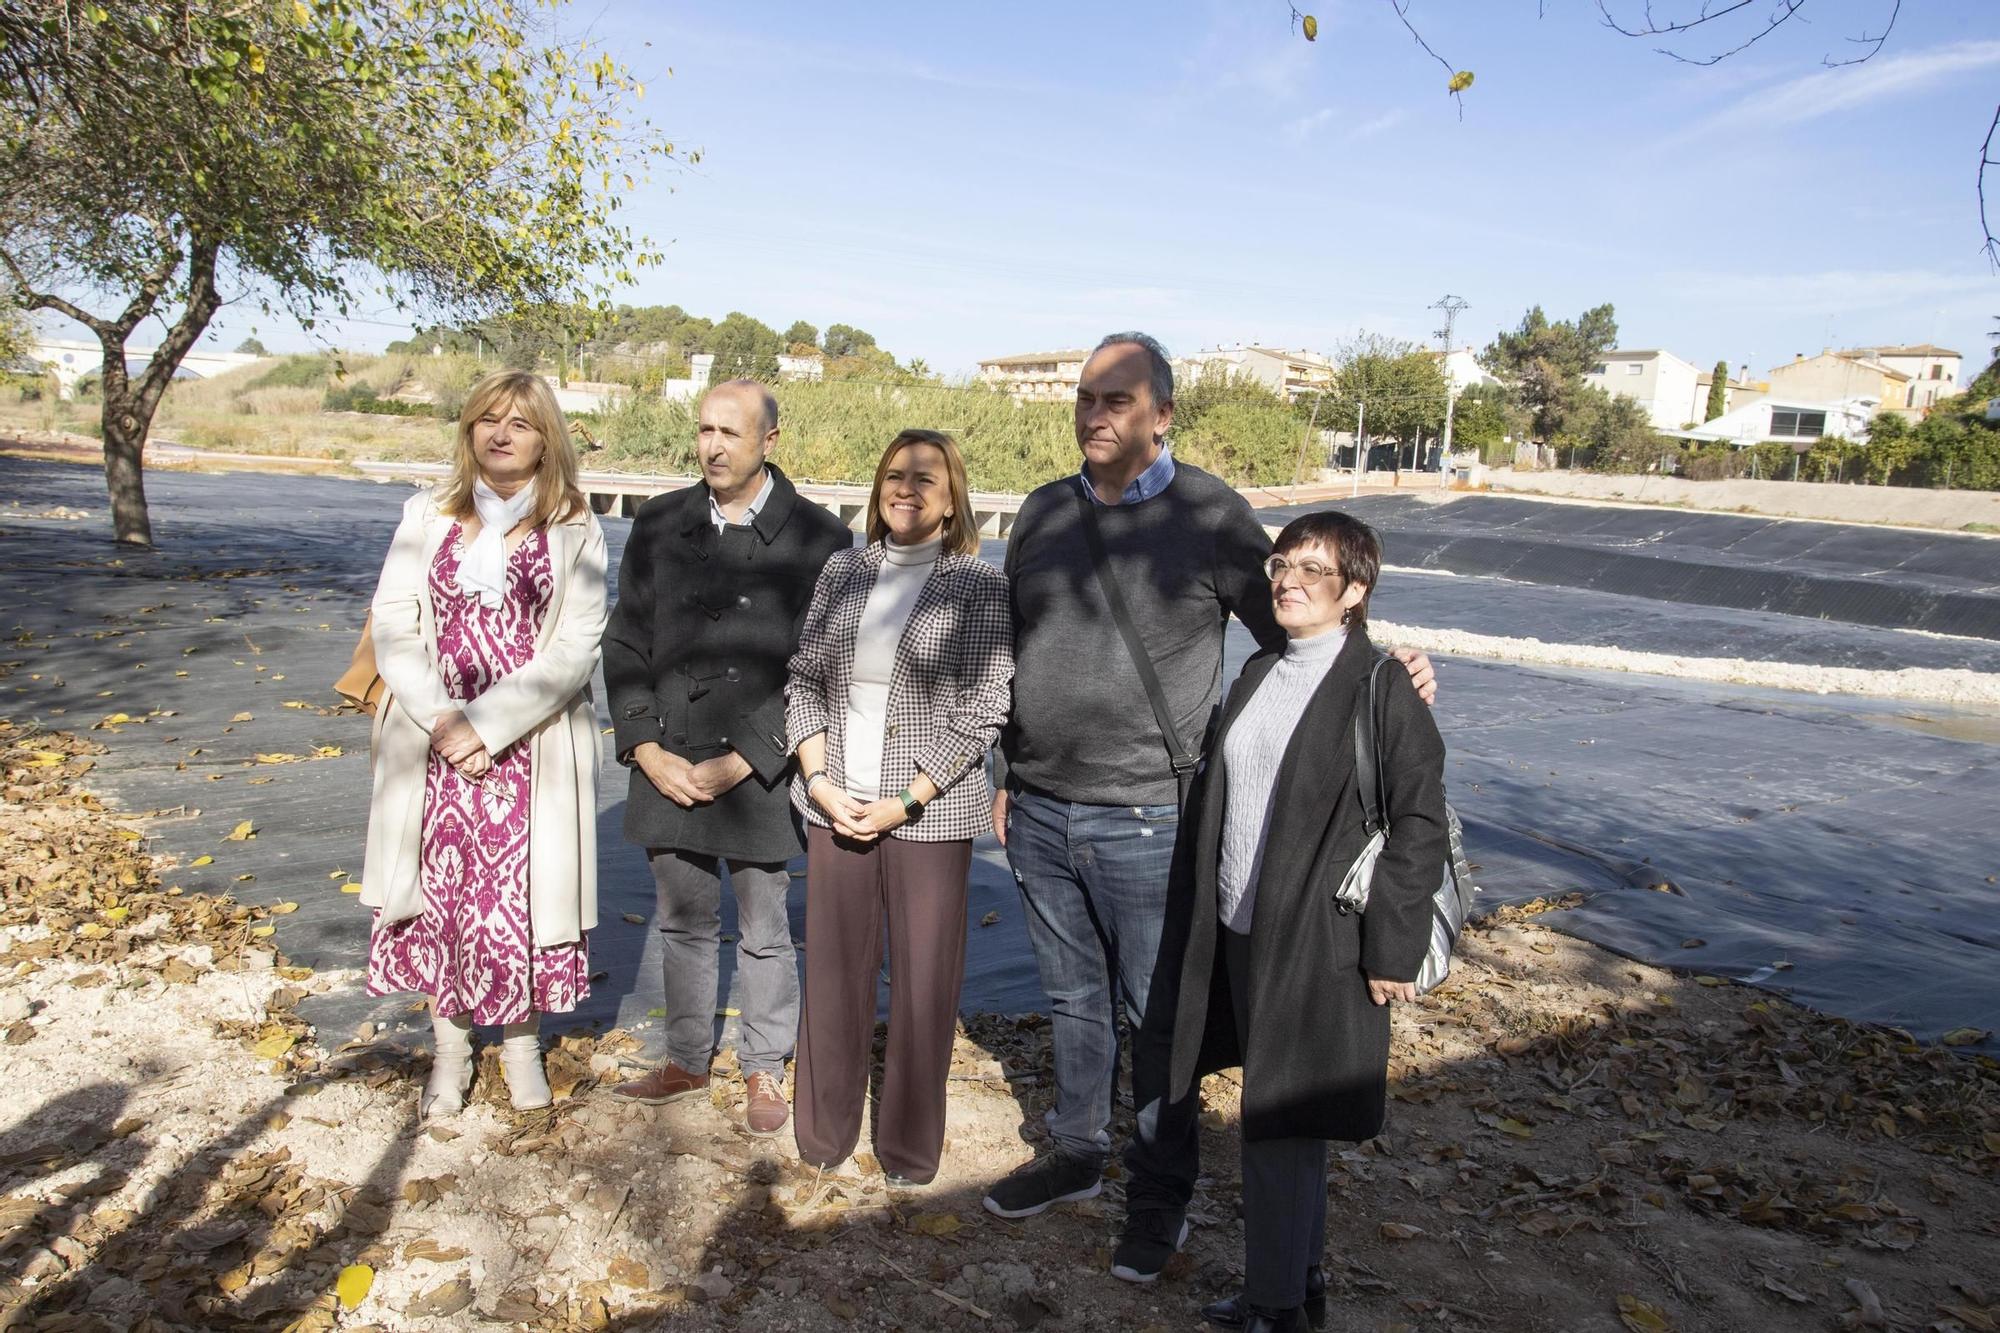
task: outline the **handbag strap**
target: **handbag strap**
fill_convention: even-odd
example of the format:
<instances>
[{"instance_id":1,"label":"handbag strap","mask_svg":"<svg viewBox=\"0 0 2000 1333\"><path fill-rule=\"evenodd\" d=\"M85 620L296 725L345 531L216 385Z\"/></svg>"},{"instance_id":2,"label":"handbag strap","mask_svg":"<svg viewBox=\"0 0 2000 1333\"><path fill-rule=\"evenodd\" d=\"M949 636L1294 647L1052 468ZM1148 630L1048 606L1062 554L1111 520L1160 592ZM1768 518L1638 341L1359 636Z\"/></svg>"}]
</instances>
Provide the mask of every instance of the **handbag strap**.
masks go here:
<instances>
[{"instance_id":1,"label":"handbag strap","mask_svg":"<svg viewBox=\"0 0 2000 1333\"><path fill-rule=\"evenodd\" d=\"M1094 570L1110 611L1144 687L1163 738L1178 787L1180 804L1185 807L1199 759L1185 748L1154 666L1134 623L1109 560L1093 500L1083 491L1080 479L1076 494L1083 511L1083 526Z\"/></svg>"},{"instance_id":2,"label":"handbag strap","mask_svg":"<svg viewBox=\"0 0 2000 1333\"><path fill-rule=\"evenodd\" d=\"M1370 835L1387 827L1388 819L1383 800L1386 784L1377 737L1377 676L1390 657L1378 652L1368 674L1365 700L1359 700L1354 717L1354 727L1357 783L1364 814L1364 831Z\"/></svg>"}]
</instances>

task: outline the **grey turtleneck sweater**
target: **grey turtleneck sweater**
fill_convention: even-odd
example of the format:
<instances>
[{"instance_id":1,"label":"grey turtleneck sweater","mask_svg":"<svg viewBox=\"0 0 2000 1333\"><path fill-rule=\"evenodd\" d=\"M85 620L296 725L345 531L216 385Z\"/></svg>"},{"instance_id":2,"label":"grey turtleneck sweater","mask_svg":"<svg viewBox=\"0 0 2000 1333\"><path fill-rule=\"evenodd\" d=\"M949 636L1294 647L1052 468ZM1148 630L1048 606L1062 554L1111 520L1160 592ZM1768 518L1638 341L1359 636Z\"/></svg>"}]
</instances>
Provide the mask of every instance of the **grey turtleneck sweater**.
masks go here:
<instances>
[{"instance_id":1,"label":"grey turtleneck sweater","mask_svg":"<svg viewBox=\"0 0 2000 1333\"><path fill-rule=\"evenodd\" d=\"M1225 927L1241 934L1251 930L1257 879L1261 869L1272 804L1282 759L1301 716L1346 642L1344 626L1313 637L1287 640L1281 659L1271 668L1232 724L1223 745L1227 784L1218 887L1218 918Z\"/></svg>"}]
</instances>

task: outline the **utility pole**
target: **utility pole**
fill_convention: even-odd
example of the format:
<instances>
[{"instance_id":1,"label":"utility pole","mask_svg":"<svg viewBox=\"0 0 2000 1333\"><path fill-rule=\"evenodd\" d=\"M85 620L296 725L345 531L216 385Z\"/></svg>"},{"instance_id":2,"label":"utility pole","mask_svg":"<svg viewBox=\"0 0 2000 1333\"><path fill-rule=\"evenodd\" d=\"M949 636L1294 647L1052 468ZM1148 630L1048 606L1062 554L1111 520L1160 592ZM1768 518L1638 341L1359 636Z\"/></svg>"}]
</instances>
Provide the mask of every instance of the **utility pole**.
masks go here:
<instances>
[{"instance_id":1,"label":"utility pole","mask_svg":"<svg viewBox=\"0 0 2000 1333\"><path fill-rule=\"evenodd\" d=\"M1355 455L1351 496L1358 496L1361 475L1366 462L1365 431L1365 397L1358 402L1357 430L1355 440Z\"/></svg>"},{"instance_id":2,"label":"utility pole","mask_svg":"<svg viewBox=\"0 0 2000 1333\"><path fill-rule=\"evenodd\" d=\"M1452 442L1453 420L1456 393L1450 377L1450 356L1454 350L1454 329L1457 315L1469 307L1469 303L1455 295L1448 294L1430 307L1444 311L1445 325L1440 332L1444 345L1443 366L1447 381L1447 407L1440 448L1440 489L1444 488L1448 474Z\"/></svg>"}]
</instances>

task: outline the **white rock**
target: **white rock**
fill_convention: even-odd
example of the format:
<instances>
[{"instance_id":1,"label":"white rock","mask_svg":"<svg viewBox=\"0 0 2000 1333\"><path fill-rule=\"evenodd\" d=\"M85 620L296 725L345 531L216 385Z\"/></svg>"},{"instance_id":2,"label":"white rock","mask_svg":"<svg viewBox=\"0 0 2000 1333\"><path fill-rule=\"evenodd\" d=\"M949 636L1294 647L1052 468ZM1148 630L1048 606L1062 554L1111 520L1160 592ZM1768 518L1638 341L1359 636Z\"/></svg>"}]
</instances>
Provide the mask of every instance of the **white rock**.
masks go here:
<instances>
[{"instance_id":1,"label":"white rock","mask_svg":"<svg viewBox=\"0 0 2000 1333\"><path fill-rule=\"evenodd\" d=\"M10 1024L27 1019L32 1011L32 1006L26 995L13 989L0 994L0 1023Z\"/></svg>"}]
</instances>

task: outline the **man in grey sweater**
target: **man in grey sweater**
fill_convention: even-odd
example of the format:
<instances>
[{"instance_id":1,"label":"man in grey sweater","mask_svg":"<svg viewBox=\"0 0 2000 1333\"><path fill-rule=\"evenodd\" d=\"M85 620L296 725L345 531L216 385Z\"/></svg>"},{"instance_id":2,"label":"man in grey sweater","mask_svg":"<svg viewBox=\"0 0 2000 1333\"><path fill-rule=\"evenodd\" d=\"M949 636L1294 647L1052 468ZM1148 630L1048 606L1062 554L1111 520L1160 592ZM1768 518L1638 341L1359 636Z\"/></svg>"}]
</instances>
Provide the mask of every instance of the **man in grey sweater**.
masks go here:
<instances>
[{"instance_id":1,"label":"man in grey sweater","mask_svg":"<svg viewBox=\"0 0 2000 1333\"><path fill-rule=\"evenodd\" d=\"M1233 613L1265 648L1282 644L1262 566L1272 545L1247 502L1216 477L1173 457L1165 439L1174 413L1172 367L1160 343L1139 332L1105 337L1083 368L1074 409L1082 472L1037 488L1019 510L1006 555L1016 631L1014 712L1000 744L1003 773L993 818L1024 898L1030 939L1052 1013L1057 1103L1047 1117L1055 1149L997 1183L983 1202L996 1215L1015 1219L1097 1194L1110 1151L1109 1127L1117 1061L1116 1001L1122 999L1135 1031L1142 1025L1163 930L1168 880L1178 822L1179 786L1170 750L1094 570L1086 532L1086 505L1098 522L1110 567L1160 682L1183 752L1199 752L1222 685L1223 630ZM1196 1096L1169 1102L1164 1049L1143 1041L1134 1050L1135 1137L1128 1150L1127 1219L1112 1271L1128 1281L1151 1282L1183 1241L1197 1165ZM1420 689L1431 687L1428 659L1404 652Z\"/></svg>"}]
</instances>

